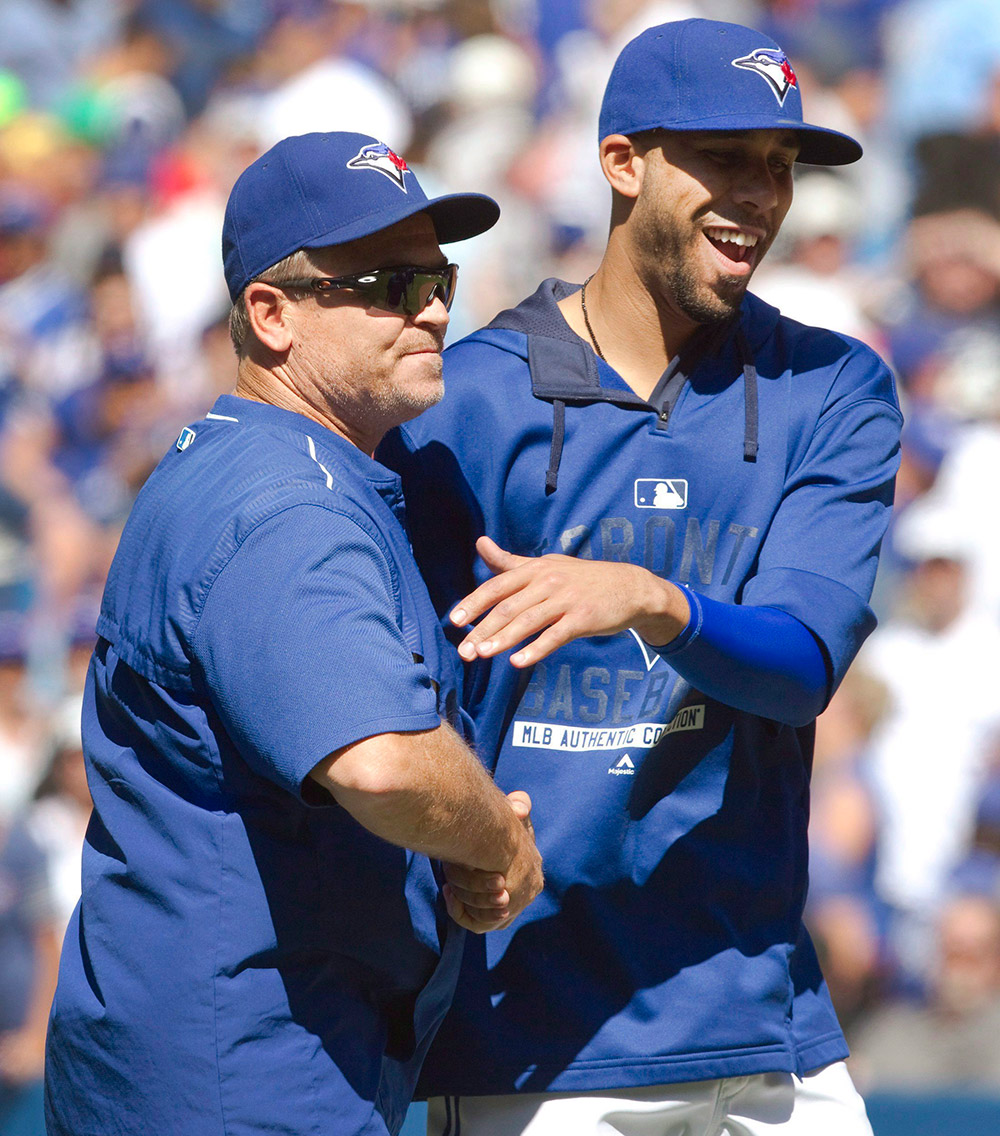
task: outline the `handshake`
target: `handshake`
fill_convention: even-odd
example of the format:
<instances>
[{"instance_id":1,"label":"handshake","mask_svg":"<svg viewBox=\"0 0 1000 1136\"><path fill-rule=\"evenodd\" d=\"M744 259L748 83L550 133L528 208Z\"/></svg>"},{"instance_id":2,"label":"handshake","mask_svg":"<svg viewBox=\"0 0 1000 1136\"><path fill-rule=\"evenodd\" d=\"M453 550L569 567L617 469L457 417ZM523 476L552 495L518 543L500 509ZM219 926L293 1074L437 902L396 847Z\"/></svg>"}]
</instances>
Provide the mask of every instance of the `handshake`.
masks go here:
<instances>
[{"instance_id":1,"label":"handshake","mask_svg":"<svg viewBox=\"0 0 1000 1136\"><path fill-rule=\"evenodd\" d=\"M531 799L525 791L516 790L506 796L518 824L519 832L514 827L514 851L509 863L503 871L491 871L448 862L443 865L446 881L443 891L449 914L459 924L475 934L504 928L537 897L543 886L542 860L535 843L531 816Z\"/></svg>"}]
</instances>

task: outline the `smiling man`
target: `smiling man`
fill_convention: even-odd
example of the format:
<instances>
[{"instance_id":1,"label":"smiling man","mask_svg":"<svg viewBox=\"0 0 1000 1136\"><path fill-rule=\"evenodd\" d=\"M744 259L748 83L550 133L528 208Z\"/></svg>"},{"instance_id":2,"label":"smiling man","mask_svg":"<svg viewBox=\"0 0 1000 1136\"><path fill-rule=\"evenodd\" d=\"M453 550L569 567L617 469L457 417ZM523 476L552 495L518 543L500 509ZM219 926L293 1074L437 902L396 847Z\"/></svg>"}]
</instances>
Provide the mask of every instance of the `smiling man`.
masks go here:
<instances>
[{"instance_id":1,"label":"smiling man","mask_svg":"<svg viewBox=\"0 0 1000 1136\"><path fill-rule=\"evenodd\" d=\"M507 929L467 945L459 994L424 1070L434 1136L591 1136L598 1133L863 1136L871 1130L843 1063L847 1051L802 920L813 724L875 620L867 603L891 503L900 423L891 374L874 352L844 336L794 323L746 291L790 207L793 163L844 164L861 156L855 140L804 122L795 70L775 43L745 26L693 19L650 28L625 47L609 81L599 122L600 162L612 190L611 233L599 269L582 287L547 279L533 296L446 352L444 402L388 438L385 453L402 470L417 556L439 611L464 633L468 704L499 785L530 789L547 868L544 895Z\"/></svg>"},{"instance_id":2,"label":"smiling man","mask_svg":"<svg viewBox=\"0 0 1000 1136\"><path fill-rule=\"evenodd\" d=\"M443 636L409 550L398 479L370 456L385 431L417 415L442 397L441 348L457 276L438 243L469 238L494 224L499 207L479 194L427 199L403 160L374 138L339 132L286 138L243 172L230 194L223 231L224 267L233 303L230 325L237 353L236 384L201 421L185 428L138 495L108 577L85 694L82 737L94 807L84 852L82 897L66 939L48 1037L45 1109L49 1136L252 1136L382 1136L399 1131L422 1058L455 989L465 928L483 932L514 916L541 888L541 872L523 793L501 794L467 745L457 696L458 662ZM444 890L440 863L451 862L451 887Z\"/></svg>"}]
</instances>

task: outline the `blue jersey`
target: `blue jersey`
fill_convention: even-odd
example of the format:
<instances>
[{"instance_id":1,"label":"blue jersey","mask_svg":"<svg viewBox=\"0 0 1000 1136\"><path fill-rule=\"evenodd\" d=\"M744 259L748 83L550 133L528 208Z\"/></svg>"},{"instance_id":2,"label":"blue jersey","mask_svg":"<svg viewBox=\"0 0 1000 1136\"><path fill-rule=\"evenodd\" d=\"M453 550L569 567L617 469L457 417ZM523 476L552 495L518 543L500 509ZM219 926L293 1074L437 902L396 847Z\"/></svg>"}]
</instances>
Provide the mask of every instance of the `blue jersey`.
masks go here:
<instances>
[{"instance_id":1,"label":"blue jersey","mask_svg":"<svg viewBox=\"0 0 1000 1136\"><path fill-rule=\"evenodd\" d=\"M466 701L476 720L480 749L501 788L528 790L546 873L546 891L507 930L468 942L457 999L425 1065L423 1087L429 1094L576 1091L816 1068L847 1053L802 917L807 884L807 820L813 726L766 692L733 692L709 696L684 678L685 646L659 653L628 631L569 643L526 673L502 657L478 663L467 675ZM563 554L639 564L714 601L776 609L804 623L822 650L831 692L874 622L868 602L891 502L900 424L891 374L876 354L853 340L796 324L750 295L732 325L701 333L672 365L649 401L643 400L567 326L555 302L574 289L548 280L532 298L445 352L444 402L389 437L381 455L402 472L415 554L441 613L489 575L472 548L483 532L517 555Z\"/></svg>"},{"instance_id":2,"label":"blue jersey","mask_svg":"<svg viewBox=\"0 0 1000 1136\"><path fill-rule=\"evenodd\" d=\"M382 1136L401 1127L420 1060L455 988L464 934L444 913L433 863L370 834L306 775L327 754L373 734L435 729L445 716L457 724L458 660L444 639L408 547L398 478L338 435L290 411L225 395L205 420L186 429L142 489L124 531L104 595L84 705L84 745L94 809L84 852L83 893L64 947L46 1057L49 1136L169 1133L200 1136L360 1134Z\"/></svg>"}]
</instances>

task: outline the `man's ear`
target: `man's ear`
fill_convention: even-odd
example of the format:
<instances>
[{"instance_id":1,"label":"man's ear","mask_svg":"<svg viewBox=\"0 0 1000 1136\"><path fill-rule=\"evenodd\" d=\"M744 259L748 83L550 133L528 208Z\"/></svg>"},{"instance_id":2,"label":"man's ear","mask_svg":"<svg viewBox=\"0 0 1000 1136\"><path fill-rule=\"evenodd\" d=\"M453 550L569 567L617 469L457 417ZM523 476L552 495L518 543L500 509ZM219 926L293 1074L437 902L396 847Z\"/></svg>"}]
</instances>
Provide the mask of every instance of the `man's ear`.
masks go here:
<instances>
[{"instance_id":1,"label":"man's ear","mask_svg":"<svg viewBox=\"0 0 1000 1136\"><path fill-rule=\"evenodd\" d=\"M291 306L283 292L274 286L258 282L253 282L246 287L244 296L249 322L258 341L275 355L284 355L292 344L292 329L290 321Z\"/></svg>"},{"instance_id":2,"label":"man's ear","mask_svg":"<svg viewBox=\"0 0 1000 1136\"><path fill-rule=\"evenodd\" d=\"M626 198L635 198L639 196L645 169L645 157L627 136L620 134L611 134L600 142L599 155L602 170L607 181L616 192Z\"/></svg>"}]
</instances>

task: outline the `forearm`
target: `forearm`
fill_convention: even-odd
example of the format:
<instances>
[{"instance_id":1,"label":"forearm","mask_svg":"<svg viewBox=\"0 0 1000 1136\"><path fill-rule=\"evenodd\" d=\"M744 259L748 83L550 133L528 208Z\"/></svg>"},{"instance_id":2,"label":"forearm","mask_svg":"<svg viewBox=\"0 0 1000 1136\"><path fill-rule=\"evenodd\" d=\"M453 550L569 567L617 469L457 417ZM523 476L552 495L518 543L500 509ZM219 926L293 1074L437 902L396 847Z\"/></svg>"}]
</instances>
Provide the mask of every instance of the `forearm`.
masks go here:
<instances>
[{"instance_id":1,"label":"forearm","mask_svg":"<svg viewBox=\"0 0 1000 1136\"><path fill-rule=\"evenodd\" d=\"M712 600L691 592L692 619L679 636L659 651L675 670L700 691L728 705L765 717L797 726L806 724L822 711L829 696L830 677L823 651L810 630L794 617L775 608L744 606Z\"/></svg>"},{"instance_id":2,"label":"forearm","mask_svg":"<svg viewBox=\"0 0 1000 1136\"><path fill-rule=\"evenodd\" d=\"M310 774L363 826L389 842L444 860L491 872L505 872L525 839L523 828L503 793L496 787L474 754L449 726L442 724L438 729L417 733L376 735L346 748L320 762Z\"/></svg>"},{"instance_id":3,"label":"forearm","mask_svg":"<svg viewBox=\"0 0 1000 1136\"><path fill-rule=\"evenodd\" d=\"M459 626L478 620L457 649L464 659L493 656L524 642L509 658L513 667L530 667L571 640L632 630L652 646L694 687L730 706L794 725L806 724L823 709L832 685L823 649L806 625L777 608L744 606L705 599L638 566L626 563L581 560L557 554L533 558L509 554L488 538L481 538L476 549L496 575L462 600L449 616Z\"/></svg>"}]
</instances>

